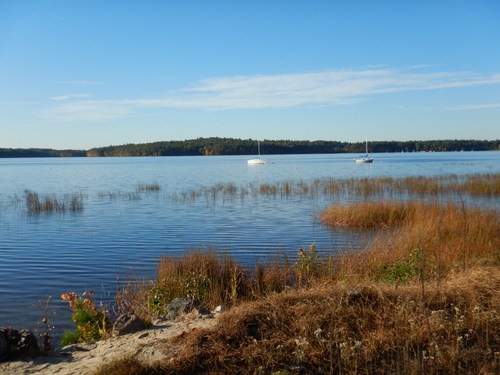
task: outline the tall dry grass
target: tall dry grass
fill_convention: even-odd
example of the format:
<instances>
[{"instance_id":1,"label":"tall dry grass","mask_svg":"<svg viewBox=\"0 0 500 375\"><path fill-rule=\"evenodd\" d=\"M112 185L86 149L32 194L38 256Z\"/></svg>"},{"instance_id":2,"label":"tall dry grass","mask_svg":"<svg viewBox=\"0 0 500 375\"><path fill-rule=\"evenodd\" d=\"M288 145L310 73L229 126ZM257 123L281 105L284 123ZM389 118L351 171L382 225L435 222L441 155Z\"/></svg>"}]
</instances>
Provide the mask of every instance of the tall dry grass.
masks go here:
<instances>
[{"instance_id":1,"label":"tall dry grass","mask_svg":"<svg viewBox=\"0 0 500 375\"><path fill-rule=\"evenodd\" d=\"M390 265L399 262L413 262L414 271L425 272L427 278L440 278L455 267L464 268L479 264L500 264L500 225L497 211L470 207L450 203L443 205L435 203L431 204L423 202L379 202L375 203L360 203L347 206L339 210L335 208L326 210L323 217L326 224L340 222L344 225L360 226L364 221L372 226L393 227L389 232L381 232L364 251L354 254L346 254L338 259L338 270L345 275L371 277L379 275L381 265Z\"/></svg>"},{"instance_id":2,"label":"tall dry grass","mask_svg":"<svg viewBox=\"0 0 500 375\"><path fill-rule=\"evenodd\" d=\"M429 290L424 302L418 284L411 283L396 289L380 283L334 284L288 293L273 294L260 300L239 305L221 316L216 327L211 330L196 331L178 337L165 344L170 353L162 363L154 365L133 364L135 370L130 372L118 361L100 369L99 374L357 374L498 374L500 341L498 330L500 322L500 273L493 267L476 267L448 275L440 290Z\"/></svg>"},{"instance_id":3,"label":"tall dry grass","mask_svg":"<svg viewBox=\"0 0 500 375\"><path fill-rule=\"evenodd\" d=\"M316 255L314 243L308 250L300 250L296 260L292 263L287 256L281 256L263 263L257 263L253 269L246 269L227 256L220 256L213 251L203 252L199 251L187 252L182 257L163 257L159 262L156 280L152 281L138 280L133 280L117 288L116 305L117 313L133 312L142 318L150 321L165 314L167 305L175 298L179 297L196 299L207 309L212 309L219 305L232 306L243 302L260 298L269 294L282 292L311 284L320 277L324 266Z\"/></svg>"}]
</instances>

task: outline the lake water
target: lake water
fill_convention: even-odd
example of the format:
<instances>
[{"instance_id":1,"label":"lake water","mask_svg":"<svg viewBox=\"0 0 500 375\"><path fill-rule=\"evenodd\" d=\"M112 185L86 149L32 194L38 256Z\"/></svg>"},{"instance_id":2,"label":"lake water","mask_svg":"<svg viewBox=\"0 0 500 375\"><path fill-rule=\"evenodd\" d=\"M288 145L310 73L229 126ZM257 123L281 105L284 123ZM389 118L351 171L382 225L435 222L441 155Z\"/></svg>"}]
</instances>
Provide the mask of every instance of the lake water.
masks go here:
<instances>
[{"instance_id":1,"label":"lake water","mask_svg":"<svg viewBox=\"0 0 500 375\"><path fill-rule=\"evenodd\" d=\"M328 229L317 222L317 214L330 204L355 197L294 195L282 197L248 193L243 196L201 195L191 200L190 192L222 183L247 188L263 183L290 181L309 181L326 178L431 176L457 174L500 173L500 152L456 152L441 153L375 154L374 164L354 164L352 155L344 154L314 155L268 155L268 165L247 167L246 156L98 158L52 158L0 159L0 325L36 329L38 321L43 312L40 304L49 296L53 297L50 307L51 322L56 325L56 333L69 326L69 313L59 295L71 291L95 290L98 298L111 299L118 282L133 277L154 278L157 261L162 255L178 255L187 250L211 248L221 253L229 254L242 264L251 266L258 260L264 260L283 253L294 257L299 247L307 247L314 242L322 254L332 254L358 245L364 234L353 231ZM24 192L26 188L43 196L49 194L62 199L65 194L82 194L84 209L76 212L31 214L27 212ZM136 192L138 185L157 184L162 188L158 191ZM486 204L498 207L498 202L491 198Z\"/></svg>"}]
</instances>

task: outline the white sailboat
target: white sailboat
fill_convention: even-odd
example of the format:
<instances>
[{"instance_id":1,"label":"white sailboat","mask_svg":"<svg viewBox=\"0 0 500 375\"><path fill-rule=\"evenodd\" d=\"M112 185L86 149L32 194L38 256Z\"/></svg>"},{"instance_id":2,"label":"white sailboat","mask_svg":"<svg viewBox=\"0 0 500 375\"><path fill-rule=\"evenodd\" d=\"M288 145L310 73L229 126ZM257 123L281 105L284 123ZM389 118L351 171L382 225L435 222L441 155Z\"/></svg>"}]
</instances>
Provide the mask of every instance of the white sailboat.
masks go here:
<instances>
[{"instance_id":1,"label":"white sailboat","mask_svg":"<svg viewBox=\"0 0 500 375\"><path fill-rule=\"evenodd\" d=\"M257 157L247 160L247 164L250 165L259 165L266 164L268 160L261 158L260 145L260 141L258 141L258 157Z\"/></svg>"},{"instance_id":2,"label":"white sailboat","mask_svg":"<svg viewBox=\"0 0 500 375\"><path fill-rule=\"evenodd\" d=\"M363 155L360 155L356 158L354 159L355 163L372 163L374 159L369 156L368 151L368 144L366 136L365 138L365 152L367 152Z\"/></svg>"}]
</instances>

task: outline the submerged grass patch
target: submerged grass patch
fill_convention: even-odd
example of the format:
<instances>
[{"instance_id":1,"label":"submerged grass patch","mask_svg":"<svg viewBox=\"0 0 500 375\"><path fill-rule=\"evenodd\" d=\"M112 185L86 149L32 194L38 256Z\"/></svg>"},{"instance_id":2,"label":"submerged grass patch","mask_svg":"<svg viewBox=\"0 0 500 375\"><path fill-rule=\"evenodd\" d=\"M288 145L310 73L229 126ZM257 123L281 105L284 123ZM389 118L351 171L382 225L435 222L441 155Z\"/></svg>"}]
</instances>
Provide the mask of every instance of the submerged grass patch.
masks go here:
<instances>
[{"instance_id":1,"label":"submerged grass patch","mask_svg":"<svg viewBox=\"0 0 500 375\"><path fill-rule=\"evenodd\" d=\"M371 197L389 195L435 196L437 197L443 195L448 197L454 194L460 196L464 194L487 196L495 196L500 194L500 174L485 174L483 175L468 175L464 176L450 175L431 177L422 176L399 178L385 178L316 179L309 181L284 181L273 183L251 183L246 186L237 186L233 184L220 183L209 187L204 187L174 195L173 201L190 202L203 197L211 202L220 197L224 198L265 196L286 198L293 196L316 198L321 195L337 195Z\"/></svg>"},{"instance_id":2,"label":"submerged grass patch","mask_svg":"<svg viewBox=\"0 0 500 375\"><path fill-rule=\"evenodd\" d=\"M61 198L59 198L54 195L47 195L41 196L37 193L30 190L25 190L25 199L27 211L32 214L43 213L63 212L70 211L79 211L83 210L83 200L84 196L80 193L66 194Z\"/></svg>"},{"instance_id":3,"label":"submerged grass patch","mask_svg":"<svg viewBox=\"0 0 500 375\"><path fill-rule=\"evenodd\" d=\"M156 184L140 184L142 185L138 185L136 189L138 191L157 191L161 190L161 189L160 185Z\"/></svg>"}]
</instances>

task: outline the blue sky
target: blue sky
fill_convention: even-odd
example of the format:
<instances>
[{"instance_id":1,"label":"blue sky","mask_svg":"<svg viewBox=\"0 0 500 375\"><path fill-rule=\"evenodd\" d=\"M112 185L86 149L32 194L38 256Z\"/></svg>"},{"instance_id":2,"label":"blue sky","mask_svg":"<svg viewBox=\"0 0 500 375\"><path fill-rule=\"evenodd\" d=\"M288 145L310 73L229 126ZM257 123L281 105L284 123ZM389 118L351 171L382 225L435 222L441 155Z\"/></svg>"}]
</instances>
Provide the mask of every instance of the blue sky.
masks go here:
<instances>
[{"instance_id":1,"label":"blue sky","mask_svg":"<svg viewBox=\"0 0 500 375\"><path fill-rule=\"evenodd\" d=\"M261 139L294 139L354 141L373 140L499 139L500 132L500 0L347 1L323 0L253 1L151 1L50 1L0 0L0 147L22 148L35 147L86 149L101 146L214 136Z\"/></svg>"}]
</instances>

